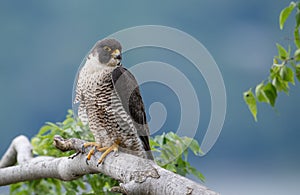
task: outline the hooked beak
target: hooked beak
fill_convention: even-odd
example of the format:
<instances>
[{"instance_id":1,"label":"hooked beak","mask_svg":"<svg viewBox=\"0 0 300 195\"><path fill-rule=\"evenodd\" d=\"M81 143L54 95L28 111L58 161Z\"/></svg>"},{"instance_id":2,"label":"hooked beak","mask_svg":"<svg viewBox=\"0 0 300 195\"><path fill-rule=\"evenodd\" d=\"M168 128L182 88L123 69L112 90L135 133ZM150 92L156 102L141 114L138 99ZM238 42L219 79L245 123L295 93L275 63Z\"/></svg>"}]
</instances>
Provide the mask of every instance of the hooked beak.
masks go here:
<instances>
[{"instance_id":1,"label":"hooked beak","mask_svg":"<svg viewBox=\"0 0 300 195\"><path fill-rule=\"evenodd\" d=\"M121 53L119 49L117 49L113 51L111 55L112 55L113 58L120 60L122 59Z\"/></svg>"}]
</instances>

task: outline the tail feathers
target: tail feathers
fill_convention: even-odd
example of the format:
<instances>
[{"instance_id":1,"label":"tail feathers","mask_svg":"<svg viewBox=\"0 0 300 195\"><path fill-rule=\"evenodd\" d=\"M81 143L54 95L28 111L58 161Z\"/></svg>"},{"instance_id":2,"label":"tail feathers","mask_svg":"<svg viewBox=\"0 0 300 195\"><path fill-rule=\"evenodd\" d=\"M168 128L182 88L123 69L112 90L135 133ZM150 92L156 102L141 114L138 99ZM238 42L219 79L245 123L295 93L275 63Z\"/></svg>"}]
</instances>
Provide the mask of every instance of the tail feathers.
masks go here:
<instances>
[{"instance_id":1,"label":"tail feathers","mask_svg":"<svg viewBox=\"0 0 300 195\"><path fill-rule=\"evenodd\" d=\"M155 160L154 159L153 155L150 149L149 151L145 151L147 159L151 160Z\"/></svg>"}]
</instances>

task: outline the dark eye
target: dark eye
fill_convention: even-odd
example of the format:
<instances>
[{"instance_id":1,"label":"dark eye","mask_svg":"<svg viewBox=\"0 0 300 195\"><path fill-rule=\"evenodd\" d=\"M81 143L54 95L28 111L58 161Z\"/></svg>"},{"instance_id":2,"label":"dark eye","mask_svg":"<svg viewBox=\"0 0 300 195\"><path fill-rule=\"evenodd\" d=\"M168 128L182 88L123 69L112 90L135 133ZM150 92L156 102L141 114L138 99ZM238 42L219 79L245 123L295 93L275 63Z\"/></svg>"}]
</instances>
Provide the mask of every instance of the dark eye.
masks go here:
<instances>
[{"instance_id":1,"label":"dark eye","mask_svg":"<svg viewBox=\"0 0 300 195\"><path fill-rule=\"evenodd\" d=\"M102 48L106 51L111 51L111 48L107 46L105 46Z\"/></svg>"}]
</instances>

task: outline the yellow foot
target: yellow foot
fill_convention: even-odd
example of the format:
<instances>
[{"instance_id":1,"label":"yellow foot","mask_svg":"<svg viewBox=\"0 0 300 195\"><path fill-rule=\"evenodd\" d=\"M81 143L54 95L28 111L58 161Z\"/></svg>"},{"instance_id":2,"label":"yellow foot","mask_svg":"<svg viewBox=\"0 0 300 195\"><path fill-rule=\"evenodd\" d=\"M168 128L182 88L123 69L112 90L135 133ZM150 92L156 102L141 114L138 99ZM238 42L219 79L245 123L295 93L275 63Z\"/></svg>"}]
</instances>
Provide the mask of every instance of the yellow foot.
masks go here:
<instances>
[{"instance_id":1,"label":"yellow foot","mask_svg":"<svg viewBox=\"0 0 300 195\"><path fill-rule=\"evenodd\" d=\"M98 163L97 166L102 163L105 158L110 152L114 151L115 157L117 154L119 145L118 147L118 143L114 143L112 146L104 148L102 148L96 149L101 152L105 151L101 156L99 160L98 159Z\"/></svg>"},{"instance_id":2,"label":"yellow foot","mask_svg":"<svg viewBox=\"0 0 300 195\"><path fill-rule=\"evenodd\" d=\"M92 158L90 157L95 154L96 151L103 152L103 153L99 159L97 165L97 166L103 162L105 158L109 153L113 151L115 156L117 155L118 149L119 145L118 147L119 142L117 140L117 142L112 145L113 146L107 147L101 147L101 145L97 143L93 142L87 142L83 144L82 149L83 153L85 150L85 148L89 147L94 146L88 153L86 157L86 162L88 165L88 161Z\"/></svg>"},{"instance_id":3,"label":"yellow foot","mask_svg":"<svg viewBox=\"0 0 300 195\"><path fill-rule=\"evenodd\" d=\"M82 150L84 153L85 149L86 148L92 146L99 148L101 148L101 145L95 142L87 142L82 145Z\"/></svg>"},{"instance_id":4,"label":"yellow foot","mask_svg":"<svg viewBox=\"0 0 300 195\"><path fill-rule=\"evenodd\" d=\"M97 143L93 142L87 142L83 144L82 149L83 153L85 150L85 148L89 147L94 146L89 152L86 157L86 162L88 165L88 161L92 158L90 157L95 154L95 150L102 152L103 151L107 149L109 147L105 147L101 148L101 145Z\"/></svg>"}]
</instances>

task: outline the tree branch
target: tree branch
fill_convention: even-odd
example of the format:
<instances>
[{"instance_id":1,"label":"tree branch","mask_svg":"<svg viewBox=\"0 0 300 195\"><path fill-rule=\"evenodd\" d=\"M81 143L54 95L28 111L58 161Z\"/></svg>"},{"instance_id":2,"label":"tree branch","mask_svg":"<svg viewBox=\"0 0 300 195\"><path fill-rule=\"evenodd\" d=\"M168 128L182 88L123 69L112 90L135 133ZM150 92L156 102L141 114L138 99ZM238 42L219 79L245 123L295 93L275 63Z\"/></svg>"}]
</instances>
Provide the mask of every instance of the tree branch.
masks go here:
<instances>
[{"instance_id":1,"label":"tree branch","mask_svg":"<svg viewBox=\"0 0 300 195\"><path fill-rule=\"evenodd\" d=\"M124 153L119 152L117 157L112 154L107 156L102 164L97 167L97 161L100 157L100 153L96 153L91 159L88 165L85 161L87 157L81 152L82 145L85 141L76 138L64 139L59 136L55 136L54 141L55 146L62 151L76 150L76 154L70 157L63 157L59 158L49 157L32 157L32 147L28 139L24 136L17 136L12 142L9 148L0 161L0 186L7 185L14 183L44 178L55 178L67 181L73 180L86 174L102 173L122 182L118 187L113 187L112 191L128 194L179 194L216 195L217 193L210 190L206 187L181 176L164 169L155 164L155 162ZM16 162L18 165L13 166Z\"/></svg>"}]
</instances>

